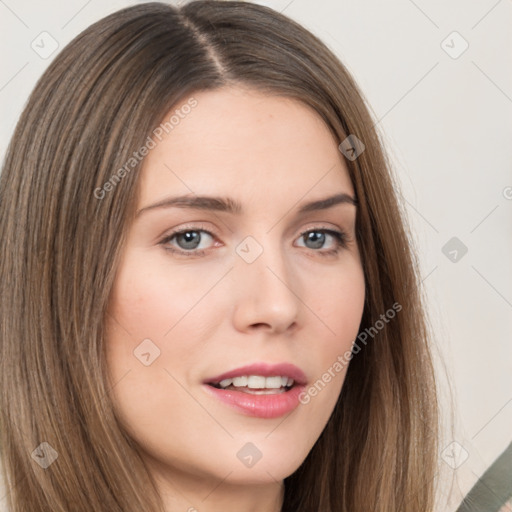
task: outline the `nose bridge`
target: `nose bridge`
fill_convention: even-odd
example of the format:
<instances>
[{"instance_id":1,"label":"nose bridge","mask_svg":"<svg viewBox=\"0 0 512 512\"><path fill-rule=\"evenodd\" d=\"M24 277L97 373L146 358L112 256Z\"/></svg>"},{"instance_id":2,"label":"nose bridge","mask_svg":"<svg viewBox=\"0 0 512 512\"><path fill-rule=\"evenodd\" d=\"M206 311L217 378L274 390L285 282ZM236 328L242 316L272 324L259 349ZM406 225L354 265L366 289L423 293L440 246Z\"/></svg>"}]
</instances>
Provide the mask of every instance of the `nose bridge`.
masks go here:
<instances>
[{"instance_id":1,"label":"nose bridge","mask_svg":"<svg viewBox=\"0 0 512 512\"><path fill-rule=\"evenodd\" d=\"M242 242L237 246L236 251L238 256L236 265L240 274L242 280L246 273L249 280L254 280L267 287L279 288L282 286L289 285L287 276L290 272L289 264L280 242L268 235L257 234L258 239L252 235L246 236ZM280 278L276 277L276 273Z\"/></svg>"},{"instance_id":2,"label":"nose bridge","mask_svg":"<svg viewBox=\"0 0 512 512\"><path fill-rule=\"evenodd\" d=\"M235 266L236 283L239 288L237 295L239 302L237 306L239 326L265 323L269 325L274 329L285 329L296 320L299 310L300 301L294 289L297 284L294 279L291 266L279 240L270 236L258 234L247 236L236 248L237 256Z\"/></svg>"}]
</instances>

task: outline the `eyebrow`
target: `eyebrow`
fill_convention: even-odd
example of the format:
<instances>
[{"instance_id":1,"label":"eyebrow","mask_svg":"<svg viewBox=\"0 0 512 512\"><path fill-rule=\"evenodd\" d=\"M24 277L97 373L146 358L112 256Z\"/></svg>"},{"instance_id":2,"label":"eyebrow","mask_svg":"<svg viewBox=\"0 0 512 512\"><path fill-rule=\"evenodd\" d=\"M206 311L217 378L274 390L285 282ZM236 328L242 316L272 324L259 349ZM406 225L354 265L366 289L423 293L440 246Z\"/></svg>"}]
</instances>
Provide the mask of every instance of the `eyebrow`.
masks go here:
<instances>
[{"instance_id":1,"label":"eyebrow","mask_svg":"<svg viewBox=\"0 0 512 512\"><path fill-rule=\"evenodd\" d=\"M137 218L141 213L156 209L175 207L178 208L224 212L240 216L243 212L243 207L239 202L229 197L207 196L194 196L187 195L167 198L156 203L142 208L136 214ZM358 202L356 198L346 193L340 193L325 198L305 203L298 210L299 214L327 209L339 204L349 204L357 206Z\"/></svg>"}]
</instances>

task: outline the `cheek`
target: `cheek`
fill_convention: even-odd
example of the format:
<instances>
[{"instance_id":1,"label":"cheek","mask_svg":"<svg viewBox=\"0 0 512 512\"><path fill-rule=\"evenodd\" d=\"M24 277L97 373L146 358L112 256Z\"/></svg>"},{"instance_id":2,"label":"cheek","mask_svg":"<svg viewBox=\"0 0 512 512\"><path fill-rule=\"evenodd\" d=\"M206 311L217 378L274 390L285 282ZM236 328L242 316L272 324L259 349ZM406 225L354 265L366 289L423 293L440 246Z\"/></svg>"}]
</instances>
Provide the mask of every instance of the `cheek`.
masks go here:
<instances>
[{"instance_id":1,"label":"cheek","mask_svg":"<svg viewBox=\"0 0 512 512\"><path fill-rule=\"evenodd\" d=\"M365 295L365 282L363 269L359 262L355 259L335 276L331 275L329 279L323 279L324 286L321 292L313 293L313 287L308 294L315 305L313 309L317 316L316 324L323 326L325 350L321 353L332 356L333 351L351 345L358 333L364 307ZM312 282L307 286L313 286Z\"/></svg>"},{"instance_id":2,"label":"cheek","mask_svg":"<svg viewBox=\"0 0 512 512\"><path fill-rule=\"evenodd\" d=\"M315 326L312 330L315 341L315 358L317 362L313 383L307 390L307 395L304 399L304 403L308 403L311 410L315 409L315 414L326 419L325 412L333 410L342 387L351 358L352 346L358 334L364 308L365 296L365 282L363 269L359 262L355 259L348 265L335 277L324 281L325 287L323 293L309 294L315 306L310 308L316 312L316 318L312 318L311 323Z\"/></svg>"},{"instance_id":3,"label":"cheek","mask_svg":"<svg viewBox=\"0 0 512 512\"><path fill-rule=\"evenodd\" d=\"M185 382L185 370L194 364L192 347L197 345L192 337L185 338L185 332L190 332L191 326L187 314L198 300L197 286L192 286L183 275L174 272L172 277L166 277L157 266L140 265L136 257L125 260L120 268L111 294L106 325L106 355L113 401L117 414L130 434L144 446L158 452L158 447L151 444L152 437L161 438L171 430L180 438L185 438L189 427L173 412L187 410L191 405L190 395L179 384Z\"/></svg>"},{"instance_id":4,"label":"cheek","mask_svg":"<svg viewBox=\"0 0 512 512\"><path fill-rule=\"evenodd\" d=\"M174 327L178 325L203 297L213 283L212 276L202 275L197 272L180 271L156 261L154 265L148 264L149 259L142 254L135 253L124 262L118 273L111 297L109 310L117 322L135 337L143 339L152 337L162 340L169 336Z\"/></svg>"},{"instance_id":5,"label":"cheek","mask_svg":"<svg viewBox=\"0 0 512 512\"><path fill-rule=\"evenodd\" d=\"M146 396L135 395L121 401L128 407L139 401L149 406L152 401L157 409L160 390L173 393L174 401L183 391L165 370L169 371L181 381L187 377L187 370L196 366L198 357L209 338L208 333L219 319L218 304L205 296L219 278L216 272L178 271L159 261L148 264L149 258L141 252L133 251L124 260L119 268L110 298L106 326L106 351L111 385L117 388L129 389L129 383ZM122 378L124 386L116 386ZM132 411L135 417L138 411Z\"/></svg>"}]
</instances>

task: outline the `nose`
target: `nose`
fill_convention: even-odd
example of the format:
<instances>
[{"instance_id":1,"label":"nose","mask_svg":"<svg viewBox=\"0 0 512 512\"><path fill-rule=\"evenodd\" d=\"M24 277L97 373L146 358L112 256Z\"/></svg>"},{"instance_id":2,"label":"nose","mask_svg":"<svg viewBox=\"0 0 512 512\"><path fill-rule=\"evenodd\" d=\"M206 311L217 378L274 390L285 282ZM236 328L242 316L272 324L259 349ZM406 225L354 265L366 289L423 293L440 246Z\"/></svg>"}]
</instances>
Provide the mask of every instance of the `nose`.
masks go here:
<instances>
[{"instance_id":1,"label":"nose","mask_svg":"<svg viewBox=\"0 0 512 512\"><path fill-rule=\"evenodd\" d=\"M237 330L248 332L258 329L263 329L271 333L285 333L298 327L301 302L297 289L300 284L294 275L293 270L286 260L286 256L278 245L272 247L266 243L261 253L255 260L251 262L237 255L234 269L232 273L233 284L236 290L233 294L236 300L233 321Z\"/></svg>"}]
</instances>

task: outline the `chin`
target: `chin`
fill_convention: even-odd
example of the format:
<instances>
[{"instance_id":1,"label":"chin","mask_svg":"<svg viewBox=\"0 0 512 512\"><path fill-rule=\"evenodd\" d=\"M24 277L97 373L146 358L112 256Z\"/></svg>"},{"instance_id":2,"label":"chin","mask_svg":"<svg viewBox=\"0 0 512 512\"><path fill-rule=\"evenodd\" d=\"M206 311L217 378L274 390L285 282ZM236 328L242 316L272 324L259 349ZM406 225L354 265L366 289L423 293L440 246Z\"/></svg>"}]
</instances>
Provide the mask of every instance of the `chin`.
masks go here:
<instances>
[{"instance_id":1,"label":"chin","mask_svg":"<svg viewBox=\"0 0 512 512\"><path fill-rule=\"evenodd\" d=\"M228 479L233 483L261 484L284 480L298 469L309 453L311 446L302 446L292 435L286 436L273 433L268 439L263 438L250 440L245 436L241 442L237 442L235 461L235 466L227 469L232 471Z\"/></svg>"}]
</instances>

